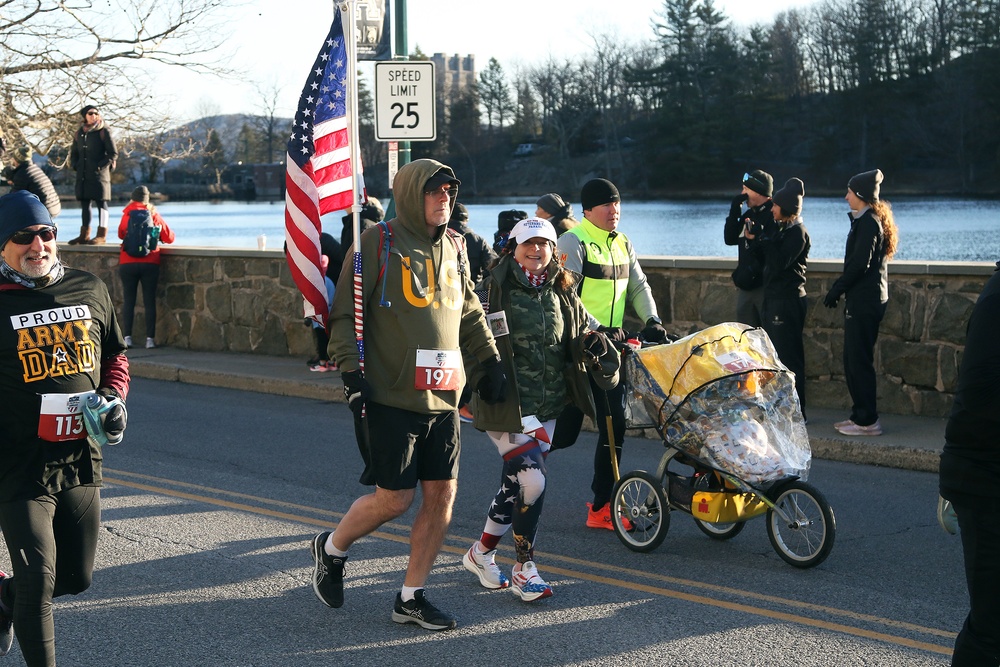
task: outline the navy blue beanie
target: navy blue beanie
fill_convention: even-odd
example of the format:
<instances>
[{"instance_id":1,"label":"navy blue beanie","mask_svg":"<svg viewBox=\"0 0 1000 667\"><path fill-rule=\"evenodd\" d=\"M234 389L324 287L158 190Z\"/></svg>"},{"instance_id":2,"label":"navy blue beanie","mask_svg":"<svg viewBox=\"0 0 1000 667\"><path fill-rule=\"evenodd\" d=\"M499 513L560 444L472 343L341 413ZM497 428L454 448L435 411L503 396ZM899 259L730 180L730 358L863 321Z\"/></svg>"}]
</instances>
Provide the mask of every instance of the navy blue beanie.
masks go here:
<instances>
[{"instance_id":1,"label":"navy blue beanie","mask_svg":"<svg viewBox=\"0 0 1000 667\"><path fill-rule=\"evenodd\" d=\"M4 246L14 233L32 226L41 225L56 226L45 205L33 194L24 190L19 190L10 193L0 198L0 249Z\"/></svg>"}]
</instances>

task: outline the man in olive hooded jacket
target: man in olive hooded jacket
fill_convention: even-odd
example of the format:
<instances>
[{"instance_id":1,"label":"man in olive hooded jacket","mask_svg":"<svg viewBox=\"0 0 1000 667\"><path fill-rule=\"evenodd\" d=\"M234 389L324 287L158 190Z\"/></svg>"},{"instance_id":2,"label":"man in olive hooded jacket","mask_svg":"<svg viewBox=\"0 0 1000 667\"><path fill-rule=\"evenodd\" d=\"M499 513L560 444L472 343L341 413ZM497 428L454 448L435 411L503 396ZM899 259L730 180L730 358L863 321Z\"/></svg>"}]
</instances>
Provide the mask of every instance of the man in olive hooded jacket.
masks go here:
<instances>
[{"instance_id":1,"label":"man in olive hooded jacket","mask_svg":"<svg viewBox=\"0 0 1000 667\"><path fill-rule=\"evenodd\" d=\"M333 607L342 606L344 565L350 545L408 510L420 485L423 497L411 532L409 561L403 588L396 597L392 619L399 623L415 623L431 631L456 628L456 620L432 605L424 596L423 586L446 534L456 491L460 446L457 407L465 379L462 352L478 359L470 381L485 401L503 401L506 382L495 343L469 277L461 241L449 236L446 229L455 204L459 182L450 168L434 160L420 159L403 166L395 176L393 186L397 215L385 225L371 228L360 235L364 365L362 372L355 332L354 299L352 292L353 262L345 261L330 316L330 352L342 371L346 396L353 411L365 409L369 440L369 469L376 483L375 491L356 500L333 533L321 533L313 539L314 591L323 603Z\"/></svg>"}]
</instances>

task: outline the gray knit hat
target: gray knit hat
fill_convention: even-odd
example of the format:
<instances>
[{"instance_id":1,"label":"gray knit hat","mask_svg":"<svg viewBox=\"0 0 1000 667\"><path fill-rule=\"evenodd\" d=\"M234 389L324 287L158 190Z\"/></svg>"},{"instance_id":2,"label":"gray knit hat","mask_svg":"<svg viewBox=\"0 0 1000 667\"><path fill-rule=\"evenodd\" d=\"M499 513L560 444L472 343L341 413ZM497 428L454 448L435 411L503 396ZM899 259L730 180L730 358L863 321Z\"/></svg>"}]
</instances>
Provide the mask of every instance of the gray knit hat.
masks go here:
<instances>
[{"instance_id":1,"label":"gray knit hat","mask_svg":"<svg viewBox=\"0 0 1000 667\"><path fill-rule=\"evenodd\" d=\"M146 204L148 204L150 200L150 193L147 187L143 185L139 185L133 190L131 196L131 201Z\"/></svg>"}]
</instances>

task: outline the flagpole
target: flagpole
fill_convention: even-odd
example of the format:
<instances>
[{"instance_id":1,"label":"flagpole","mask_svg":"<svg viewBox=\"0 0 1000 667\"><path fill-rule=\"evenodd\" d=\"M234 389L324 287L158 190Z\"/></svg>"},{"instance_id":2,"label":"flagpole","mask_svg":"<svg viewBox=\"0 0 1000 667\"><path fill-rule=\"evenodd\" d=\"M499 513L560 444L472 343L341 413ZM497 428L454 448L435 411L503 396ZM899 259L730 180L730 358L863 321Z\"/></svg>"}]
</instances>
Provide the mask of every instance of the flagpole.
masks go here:
<instances>
[{"instance_id":1,"label":"flagpole","mask_svg":"<svg viewBox=\"0 0 1000 667\"><path fill-rule=\"evenodd\" d=\"M352 221L353 243L353 252L360 252L360 213L362 209L362 196L359 185L359 177L361 161L358 131L359 122L358 103L357 48L356 15L355 0L342 0L340 6L343 21L348 60L348 91L347 102L350 143L350 156L353 185Z\"/></svg>"}]
</instances>

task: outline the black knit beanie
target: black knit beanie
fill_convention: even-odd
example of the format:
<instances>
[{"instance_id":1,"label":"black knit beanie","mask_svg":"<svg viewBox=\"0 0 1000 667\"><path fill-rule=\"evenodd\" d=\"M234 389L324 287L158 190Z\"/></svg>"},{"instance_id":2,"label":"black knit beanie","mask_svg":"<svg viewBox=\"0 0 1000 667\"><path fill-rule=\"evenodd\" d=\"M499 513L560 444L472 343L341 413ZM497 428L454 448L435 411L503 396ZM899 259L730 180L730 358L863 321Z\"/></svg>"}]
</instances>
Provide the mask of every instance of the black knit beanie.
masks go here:
<instances>
[{"instance_id":1,"label":"black knit beanie","mask_svg":"<svg viewBox=\"0 0 1000 667\"><path fill-rule=\"evenodd\" d=\"M620 197L619 192L614 184L607 180L598 178L588 181L583 187L581 191L581 206L584 211L592 209L597 206L620 201Z\"/></svg>"},{"instance_id":2,"label":"black knit beanie","mask_svg":"<svg viewBox=\"0 0 1000 667\"><path fill-rule=\"evenodd\" d=\"M754 170L744 175L743 185L749 189L765 197L771 197L773 190L773 179L771 175L761 170Z\"/></svg>"},{"instance_id":3,"label":"black knit beanie","mask_svg":"<svg viewBox=\"0 0 1000 667\"><path fill-rule=\"evenodd\" d=\"M776 204L780 206L783 211L798 216L801 212L804 193L804 182L797 178L792 178L785 182L783 187L773 194L772 201Z\"/></svg>"},{"instance_id":4,"label":"black knit beanie","mask_svg":"<svg viewBox=\"0 0 1000 667\"><path fill-rule=\"evenodd\" d=\"M858 197L869 204L879 200L880 185L883 180L883 173L878 169L869 171L865 172L856 175L850 179L848 186Z\"/></svg>"},{"instance_id":5,"label":"black knit beanie","mask_svg":"<svg viewBox=\"0 0 1000 667\"><path fill-rule=\"evenodd\" d=\"M468 222L469 217L467 208L461 203L456 203L451 215L450 222Z\"/></svg>"},{"instance_id":6,"label":"black knit beanie","mask_svg":"<svg viewBox=\"0 0 1000 667\"><path fill-rule=\"evenodd\" d=\"M97 107L93 105L86 105L81 109L79 113L82 118L86 119L87 112L93 110L97 110Z\"/></svg>"},{"instance_id":7,"label":"black knit beanie","mask_svg":"<svg viewBox=\"0 0 1000 667\"><path fill-rule=\"evenodd\" d=\"M505 210L498 213L498 231L502 234L508 234L518 222L527 218L527 212L519 210Z\"/></svg>"}]
</instances>

